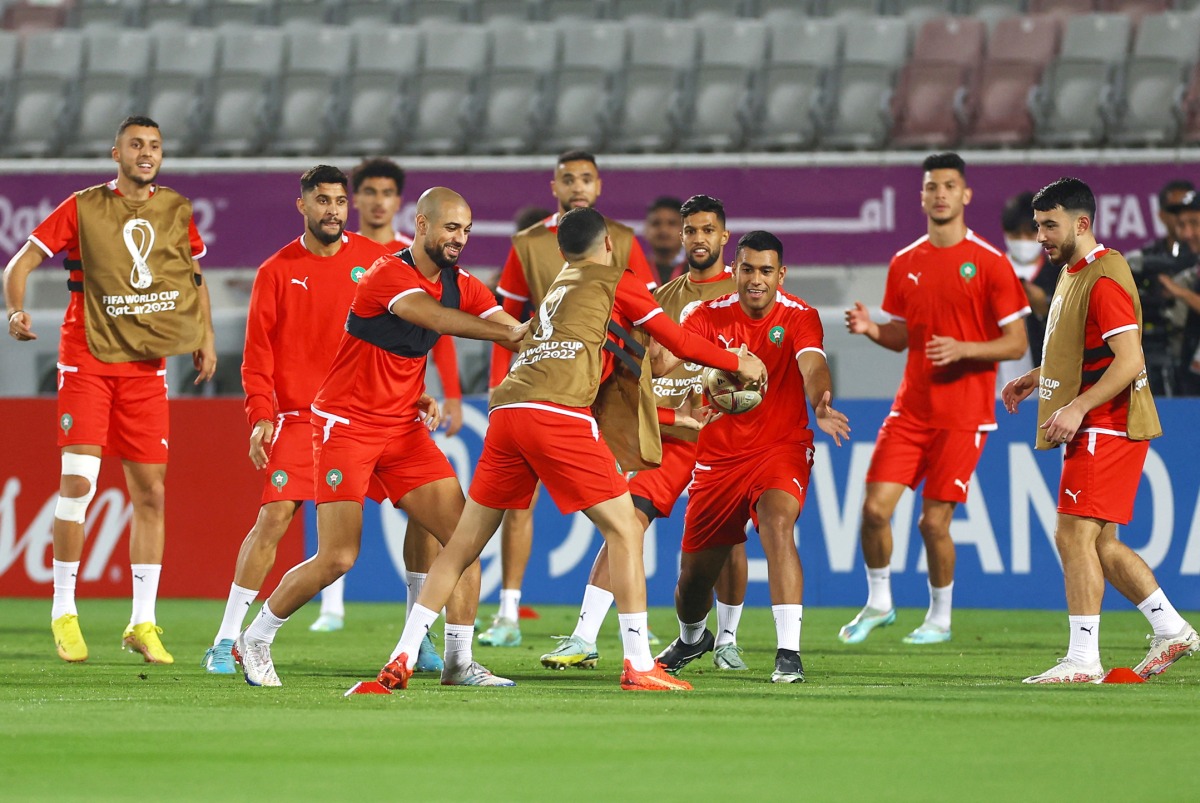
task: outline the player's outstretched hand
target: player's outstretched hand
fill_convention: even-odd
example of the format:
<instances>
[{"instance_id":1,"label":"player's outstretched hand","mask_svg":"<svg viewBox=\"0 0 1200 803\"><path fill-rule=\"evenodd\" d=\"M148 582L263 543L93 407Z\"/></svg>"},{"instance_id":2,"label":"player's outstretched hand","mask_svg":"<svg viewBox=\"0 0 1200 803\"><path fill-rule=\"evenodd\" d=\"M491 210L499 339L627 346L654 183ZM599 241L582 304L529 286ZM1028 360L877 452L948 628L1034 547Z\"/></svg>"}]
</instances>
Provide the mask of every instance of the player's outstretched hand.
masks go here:
<instances>
[{"instance_id":1,"label":"player's outstretched hand","mask_svg":"<svg viewBox=\"0 0 1200 803\"><path fill-rule=\"evenodd\" d=\"M1016 413L1020 402L1027 398L1038 385L1038 371L1031 371L1008 382L1001 391L1001 400L1006 410L1011 414Z\"/></svg>"},{"instance_id":2,"label":"player's outstretched hand","mask_svg":"<svg viewBox=\"0 0 1200 803\"><path fill-rule=\"evenodd\" d=\"M700 431L705 426L721 416L721 411L709 405L693 407L690 399L675 410L675 425L694 431Z\"/></svg>"},{"instance_id":3,"label":"player's outstretched hand","mask_svg":"<svg viewBox=\"0 0 1200 803\"><path fill-rule=\"evenodd\" d=\"M432 397L423 393L418 402L418 408L421 413L423 422L430 432L435 432L442 419L441 410L437 401Z\"/></svg>"},{"instance_id":4,"label":"player's outstretched hand","mask_svg":"<svg viewBox=\"0 0 1200 803\"><path fill-rule=\"evenodd\" d=\"M27 341L36 340L37 336L31 331L31 317L27 311L19 310L13 313L8 319L9 331L10 336L19 341Z\"/></svg>"},{"instance_id":5,"label":"player's outstretched hand","mask_svg":"<svg viewBox=\"0 0 1200 803\"><path fill-rule=\"evenodd\" d=\"M836 445L841 446L843 438L848 440L851 431L846 415L831 407L831 393L827 390L815 408L818 427L833 438Z\"/></svg>"},{"instance_id":6,"label":"player's outstretched hand","mask_svg":"<svg viewBox=\"0 0 1200 803\"><path fill-rule=\"evenodd\" d=\"M522 323L509 326L510 331L506 342L517 344L521 342L532 323L532 319Z\"/></svg>"},{"instance_id":7,"label":"player's outstretched hand","mask_svg":"<svg viewBox=\"0 0 1200 803\"><path fill-rule=\"evenodd\" d=\"M206 337L200 348L193 352L193 361L194 367L198 374L193 384L196 385L211 380L215 372L217 364L217 356L214 344L211 337Z\"/></svg>"},{"instance_id":8,"label":"player's outstretched hand","mask_svg":"<svg viewBox=\"0 0 1200 803\"><path fill-rule=\"evenodd\" d=\"M870 328L872 323L868 309L860 302L856 301L854 307L845 310L845 320L848 331L852 334L868 334Z\"/></svg>"},{"instance_id":9,"label":"player's outstretched hand","mask_svg":"<svg viewBox=\"0 0 1200 803\"><path fill-rule=\"evenodd\" d=\"M740 380L746 383L764 383L767 379L765 366L758 357L750 353L745 343L737 350L738 360L738 368L737 373Z\"/></svg>"},{"instance_id":10,"label":"player's outstretched hand","mask_svg":"<svg viewBox=\"0 0 1200 803\"><path fill-rule=\"evenodd\" d=\"M261 470L268 464L268 456L267 445L272 442L275 425L269 419L264 419L257 422L251 432L249 456L256 469Z\"/></svg>"},{"instance_id":11,"label":"player's outstretched hand","mask_svg":"<svg viewBox=\"0 0 1200 803\"><path fill-rule=\"evenodd\" d=\"M455 398L446 398L442 404L442 416L446 431L447 436L455 436L461 430L463 423L462 400Z\"/></svg>"},{"instance_id":12,"label":"player's outstretched hand","mask_svg":"<svg viewBox=\"0 0 1200 803\"><path fill-rule=\"evenodd\" d=\"M970 358L969 344L949 337L934 335L926 344L926 357L937 367L943 367L963 359Z\"/></svg>"}]
</instances>

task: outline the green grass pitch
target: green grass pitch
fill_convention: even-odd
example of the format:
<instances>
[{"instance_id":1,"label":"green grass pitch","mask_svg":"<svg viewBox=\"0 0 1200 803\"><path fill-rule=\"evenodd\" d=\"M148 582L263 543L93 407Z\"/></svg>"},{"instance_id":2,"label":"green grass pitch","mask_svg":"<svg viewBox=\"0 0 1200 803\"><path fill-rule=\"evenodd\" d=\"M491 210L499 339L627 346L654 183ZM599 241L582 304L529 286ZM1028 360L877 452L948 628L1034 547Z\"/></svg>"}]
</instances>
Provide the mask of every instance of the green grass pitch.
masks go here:
<instances>
[{"instance_id":1,"label":"green grass pitch","mask_svg":"<svg viewBox=\"0 0 1200 803\"><path fill-rule=\"evenodd\" d=\"M92 655L86 664L66 665L53 652L47 599L0 602L0 800L648 800L1124 800L1198 795L1190 768L1199 747L1200 660L1186 660L1144 685L1055 688L1021 686L1019 678L1046 668L1066 649L1064 613L956 610L954 642L930 647L907 647L899 639L921 621L922 610L902 610L897 623L854 648L838 644L834 635L854 610L808 608L802 642L808 683L788 686L767 683L775 649L769 609L747 609L739 632L751 673L718 673L706 656L683 671L697 691L686 694L630 694L618 690L620 648L612 614L601 637L599 669L552 672L539 667L538 657L553 646L550 635L571 631L575 609L541 605L541 619L523 621L524 644L517 649L476 648L476 658L520 684L512 689L449 689L419 674L408 691L390 696L342 696L353 681L371 679L400 634L401 605L351 604L344 632L310 634L313 606L299 612L280 635L273 650L283 689L254 689L237 676L207 676L198 664L222 613L220 601L160 601L157 616L177 664L153 667L118 649L129 602L80 600L81 623ZM1146 624L1137 612L1105 614L1102 637L1104 666L1132 666L1144 655ZM651 626L667 640L675 633L672 611L652 610Z\"/></svg>"}]
</instances>

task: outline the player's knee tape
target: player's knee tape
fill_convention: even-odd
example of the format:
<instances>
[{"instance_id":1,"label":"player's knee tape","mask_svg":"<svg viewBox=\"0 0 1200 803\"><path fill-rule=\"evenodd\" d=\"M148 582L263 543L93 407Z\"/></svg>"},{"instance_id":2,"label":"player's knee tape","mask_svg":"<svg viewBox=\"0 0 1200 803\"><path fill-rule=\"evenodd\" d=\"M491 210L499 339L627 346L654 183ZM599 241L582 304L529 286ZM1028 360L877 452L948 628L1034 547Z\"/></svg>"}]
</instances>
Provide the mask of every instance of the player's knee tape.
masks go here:
<instances>
[{"instance_id":1,"label":"player's knee tape","mask_svg":"<svg viewBox=\"0 0 1200 803\"><path fill-rule=\"evenodd\" d=\"M95 495L101 463L100 457L66 452L62 456L62 467L61 472L63 476L81 476L89 482L89 491L82 497L65 497L60 494L55 507L55 517L62 520L83 524L88 506Z\"/></svg>"}]
</instances>

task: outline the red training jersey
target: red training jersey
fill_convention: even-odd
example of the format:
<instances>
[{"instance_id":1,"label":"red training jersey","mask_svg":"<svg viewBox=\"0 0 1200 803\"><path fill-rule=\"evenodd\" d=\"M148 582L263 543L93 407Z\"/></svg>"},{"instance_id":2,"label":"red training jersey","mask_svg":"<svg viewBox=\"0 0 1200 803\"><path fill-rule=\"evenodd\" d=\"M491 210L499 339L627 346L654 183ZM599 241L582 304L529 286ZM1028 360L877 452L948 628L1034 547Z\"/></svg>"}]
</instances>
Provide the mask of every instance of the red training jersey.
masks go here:
<instances>
[{"instance_id":1,"label":"red training jersey","mask_svg":"<svg viewBox=\"0 0 1200 803\"><path fill-rule=\"evenodd\" d=\"M1132 299L1117 281L1104 277L1096 282L1090 291L1085 325L1083 374L1095 376L1096 380L1112 362L1115 356L1105 346L1107 339L1119 333L1139 329ZM1111 399L1088 412L1081 423L1079 431L1091 431L1126 436L1130 396L1130 388L1125 388ZM1109 249L1099 246L1067 271L1077 273L1087 269L1090 264L1107 253ZM1096 383L1085 378L1079 389L1082 394ZM1101 354L1093 359L1088 359L1088 354Z\"/></svg>"},{"instance_id":2,"label":"red training jersey","mask_svg":"<svg viewBox=\"0 0 1200 803\"><path fill-rule=\"evenodd\" d=\"M906 325L908 356L903 378L892 408L892 415L905 415L932 429L983 431L995 429L995 362L962 360L943 367L934 367L924 351L927 343L934 335L950 337L962 342L984 342L1001 337L1001 327L1030 313L1025 292L1006 256L970 230L958 244L943 248L932 246L927 235L897 253L890 262L883 304L884 313Z\"/></svg>"},{"instance_id":3,"label":"red training jersey","mask_svg":"<svg viewBox=\"0 0 1200 803\"><path fill-rule=\"evenodd\" d=\"M306 232L264 261L256 273L249 306L243 362L241 372L249 424L287 412L308 411L330 367L342 335L358 281L369 266L388 251L386 247L358 234L343 233L339 251L332 256L322 257L309 250L305 239L312 236Z\"/></svg>"},{"instance_id":4,"label":"red training jersey","mask_svg":"<svg viewBox=\"0 0 1200 803\"><path fill-rule=\"evenodd\" d=\"M94 375L117 376L136 376L156 373L165 369L165 358L118 363L104 363L91 354L86 339L83 292L71 292L61 331L58 363L64 368ZM79 230L76 198L73 193L33 230L28 239L48 257L65 250L68 259L78 261L80 257ZM201 259L207 250L192 218L189 222L189 240L193 259ZM70 270L69 281L79 284L83 281L82 270ZM111 190L117 191L114 179L107 184Z\"/></svg>"},{"instance_id":5,"label":"red training jersey","mask_svg":"<svg viewBox=\"0 0 1200 803\"><path fill-rule=\"evenodd\" d=\"M697 442L697 462L709 465L732 461L744 461L756 451L788 443L803 445L812 443L804 381L796 359L805 352L816 352L824 357L823 328L817 310L798 297L779 290L771 309L763 319L753 319L740 307L738 294L734 293L699 305L684 321L683 328L727 348L746 344L751 352L762 360L767 370L768 384L762 402L752 410L735 415L725 414L702 429Z\"/></svg>"},{"instance_id":6,"label":"red training jersey","mask_svg":"<svg viewBox=\"0 0 1200 803\"><path fill-rule=\"evenodd\" d=\"M431 356L436 367L441 380L444 396L449 399L462 399L462 391L458 367L455 343L453 337L443 337L438 339L431 352ZM413 239L398 231L394 231L395 238L387 247L389 253L397 253L412 246Z\"/></svg>"}]
</instances>

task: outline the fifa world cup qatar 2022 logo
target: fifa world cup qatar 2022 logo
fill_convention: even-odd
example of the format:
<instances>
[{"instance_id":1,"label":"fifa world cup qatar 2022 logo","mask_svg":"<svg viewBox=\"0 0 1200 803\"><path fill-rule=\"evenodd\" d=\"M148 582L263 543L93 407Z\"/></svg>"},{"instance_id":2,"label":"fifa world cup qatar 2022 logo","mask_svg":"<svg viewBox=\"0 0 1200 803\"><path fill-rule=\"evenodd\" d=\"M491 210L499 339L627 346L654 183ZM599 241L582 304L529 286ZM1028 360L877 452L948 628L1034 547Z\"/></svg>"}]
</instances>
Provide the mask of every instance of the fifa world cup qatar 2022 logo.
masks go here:
<instances>
[{"instance_id":1,"label":"fifa world cup qatar 2022 logo","mask_svg":"<svg viewBox=\"0 0 1200 803\"><path fill-rule=\"evenodd\" d=\"M534 340L541 342L551 339L554 334L554 327L552 319L565 295L567 288L560 285L545 297L539 307L536 326L533 333Z\"/></svg>"},{"instance_id":2,"label":"fifa world cup qatar 2022 logo","mask_svg":"<svg viewBox=\"0 0 1200 803\"><path fill-rule=\"evenodd\" d=\"M124 244L132 259L132 268L130 276L131 286L135 289L147 289L152 285L153 277L147 259L153 247L156 235L153 227L149 221L136 217L127 221L123 227L123 238Z\"/></svg>"}]
</instances>

